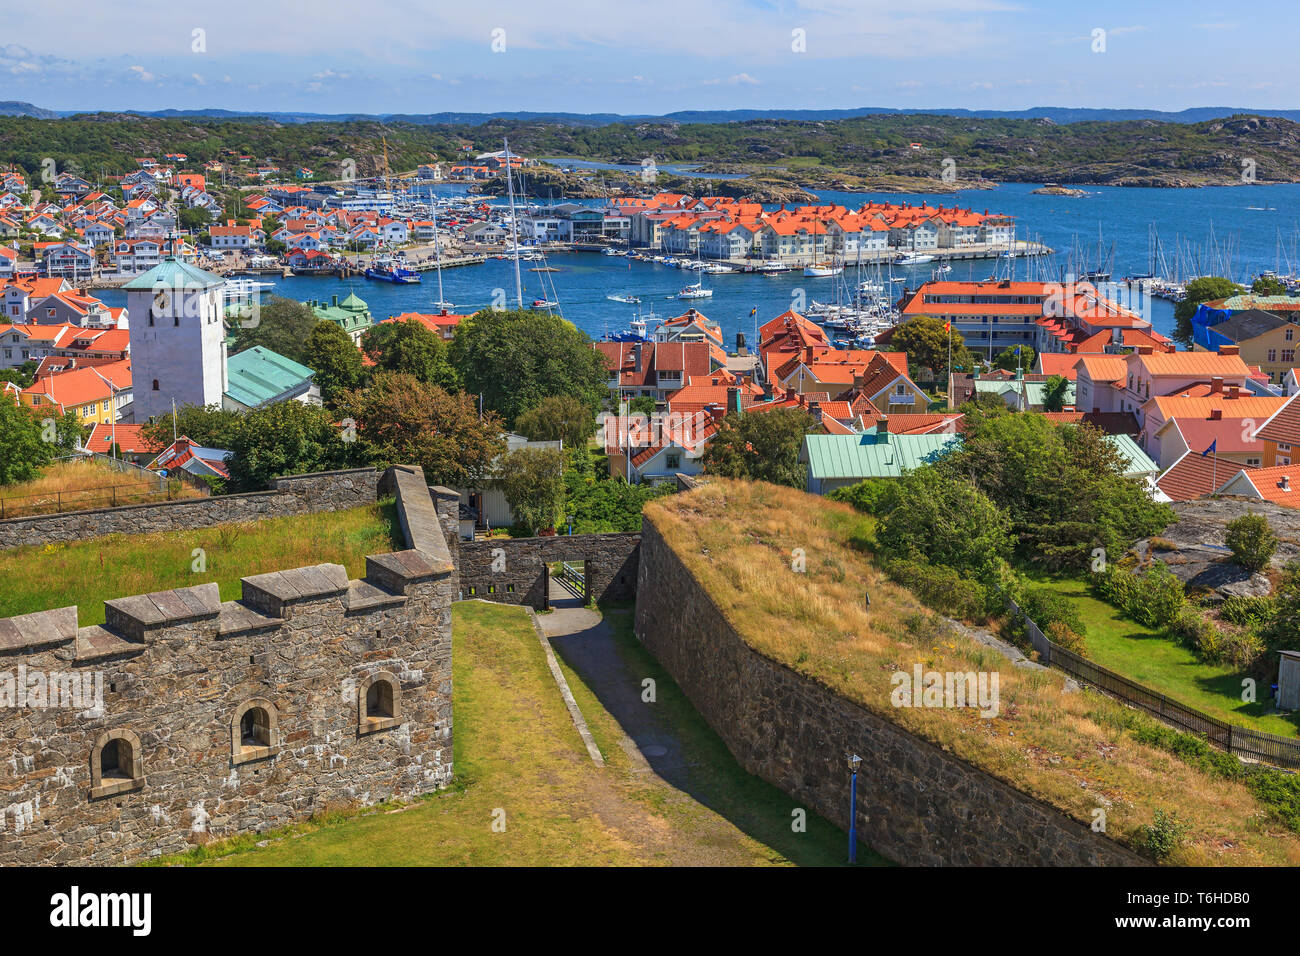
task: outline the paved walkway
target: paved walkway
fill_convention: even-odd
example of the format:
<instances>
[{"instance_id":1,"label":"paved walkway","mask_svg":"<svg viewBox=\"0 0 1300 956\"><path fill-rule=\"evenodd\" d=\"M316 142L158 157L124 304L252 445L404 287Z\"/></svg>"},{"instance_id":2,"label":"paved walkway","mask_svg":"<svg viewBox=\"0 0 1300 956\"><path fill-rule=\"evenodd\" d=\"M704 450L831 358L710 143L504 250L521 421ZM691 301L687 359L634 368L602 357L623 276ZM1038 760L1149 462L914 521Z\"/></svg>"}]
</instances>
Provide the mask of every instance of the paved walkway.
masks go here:
<instances>
[{"instance_id":1,"label":"paved walkway","mask_svg":"<svg viewBox=\"0 0 1300 956\"><path fill-rule=\"evenodd\" d=\"M555 650L595 694L607 711L617 720L625 735L619 743L642 772L651 771L689 793L685 761L680 743L664 719L656 712L657 704L642 701L644 674L634 673L616 647L611 630L600 614L584 607L579 599L552 578L550 586L551 613L538 615L537 619ZM633 613L629 610L614 613Z\"/></svg>"}]
</instances>

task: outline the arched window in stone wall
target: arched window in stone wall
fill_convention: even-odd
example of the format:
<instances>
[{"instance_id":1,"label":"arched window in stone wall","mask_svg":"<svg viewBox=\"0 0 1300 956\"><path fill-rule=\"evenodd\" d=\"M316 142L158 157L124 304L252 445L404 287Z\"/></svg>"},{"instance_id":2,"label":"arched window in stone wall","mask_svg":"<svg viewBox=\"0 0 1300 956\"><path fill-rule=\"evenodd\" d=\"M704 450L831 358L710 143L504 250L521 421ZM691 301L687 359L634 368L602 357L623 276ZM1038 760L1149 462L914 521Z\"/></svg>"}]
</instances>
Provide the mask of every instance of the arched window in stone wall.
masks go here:
<instances>
[{"instance_id":1,"label":"arched window in stone wall","mask_svg":"<svg viewBox=\"0 0 1300 956\"><path fill-rule=\"evenodd\" d=\"M120 729L105 732L99 735L91 749L91 787L89 793L91 799L106 797L143 788L146 783L143 771L142 746L139 737L130 730Z\"/></svg>"},{"instance_id":2,"label":"arched window in stone wall","mask_svg":"<svg viewBox=\"0 0 1300 956\"><path fill-rule=\"evenodd\" d=\"M394 674L382 671L368 676L359 686L358 697L359 732L364 734L397 726L402 722L401 711L401 692L400 683Z\"/></svg>"},{"instance_id":3,"label":"arched window in stone wall","mask_svg":"<svg viewBox=\"0 0 1300 956\"><path fill-rule=\"evenodd\" d=\"M280 751L278 720L278 711L273 703L264 698L252 698L235 709L231 722L231 761L236 765L277 755Z\"/></svg>"}]
</instances>

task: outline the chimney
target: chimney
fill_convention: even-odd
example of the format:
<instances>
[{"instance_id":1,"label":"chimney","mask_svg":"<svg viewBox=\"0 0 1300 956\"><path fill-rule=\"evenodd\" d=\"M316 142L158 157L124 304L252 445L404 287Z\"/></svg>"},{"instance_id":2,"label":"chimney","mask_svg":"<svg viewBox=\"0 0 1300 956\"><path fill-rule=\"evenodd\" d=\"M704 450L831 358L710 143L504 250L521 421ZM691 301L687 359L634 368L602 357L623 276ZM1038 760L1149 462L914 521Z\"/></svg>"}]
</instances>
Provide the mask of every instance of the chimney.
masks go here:
<instances>
[{"instance_id":1,"label":"chimney","mask_svg":"<svg viewBox=\"0 0 1300 956\"><path fill-rule=\"evenodd\" d=\"M1221 421L1223 416L1222 408L1216 408L1211 410L1210 417L1210 421Z\"/></svg>"},{"instance_id":2,"label":"chimney","mask_svg":"<svg viewBox=\"0 0 1300 956\"><path fill-rule=\"evenodd\" d=\"M1238 356L1240 351L1238 344L1220 345L1218 349L1218 354L1222 356Z\"/></svg>"},{"instance_id":3,"label":"chimney","mask_svg":"<svg viewBox=\"0 0 1300 956\"><path fill-rule=\"evenodd\" d=\"M1228 399L1234 400L1239 398L1240 387L1236 384L1233 384L1228 387Z\"/></svg>"},{"instance_id":4,"label":"chimney","mask_svg":"<svg viewBox=\"0 0 1300 956\"><path fill-rule=\"evenodd\" d=\"M1224 390L1224 379L1220 376L1216 376L1212 378L1211 387L1211 394L1221 394Z\"/></svg>"},{"instance_id":5,"label":"chimney","mask_svg":"<svg viewBox=\"0 0 1300 956\"><path fill-rule=\"evenodd\" d=\"M1136 348L1137 353L1141 355L1149 355L1153 353L1153 347L1148 345L1138 345Z\"/></svg>"},{"instance_id":6,"label":"chimney","mask_svg":"<svg viewBox=\"0 0 1300 956\"><path fill-rule=\"evenodd\" d=\"M1278 488L1283 491L1289 491L1291 490L1289 482L1289 475L1282 475L1278 483Z\"/></svg>"},{"instance_id":7,"label":"chimney","mask_svg":"<svg viewBox=\"0 0 1300 956\"><path fill-rule=\"evenodd\" d=\"M728 412L739 415L743 413L741 397L741 389L738 387L730 387L727 389L728 401Z\"/></svg>"},{"instance_id":8,"label":"chimney","mask_svg":"<svg viewBox=\"0 0 1300 956\"><path fill-rule=\"evenodd\" d=\"M331 298L331 306L338 306L338 295L334 294Z\"/></svg>"},{"instance_id":9,"label":"chimney","mask_svg":"<svg viewBox=\"0 0 1300 956\"><path fill-rule=\"evenodd\" d=\"M855 371L853 375L853 389L856 391L860 391L864 384L865 378L864 373Z\"/></svg>"},{"instance_id":10,"label":"chimney","mask_svg":"<svg viewBox=\"0 0 1300 956\"><path fill-rule=\"evenodd\" d=\"M643 369L642 343L638 342L633 344L633 350L634 372L641 373Z\"/></svg>"},{"instance_id":11,"label":"chimney","mask_svg":"<svg viewBox=\"0 0 1300 956\"><path fill-rule=\"evenodd\" d=\"M814 353L814 346L805 346L805 362L810 363L813 361Z\"/></svg>"},{"instance_id":12,"label":"chimney","mask_svg":"<svg viewBox=\"0 0 1300 956\"><path fill-rule=\"evenodd\" d=\"M1111 330L1111 340L1113 345L1118 346L1123 346L1122 331L1120 328L1116 327Z\"/></svg>"},{"instance_id":13,"label":"chimney","mask_svg":"<svg viewBox=\"0 0 1300 956\"><path fill-rule=\"evenodd\" d=\"M888 421L887 417L883 417L877 422L876 431L876 444L888 444L890 439L888 427Z\"/></svg>"}]
</instances>

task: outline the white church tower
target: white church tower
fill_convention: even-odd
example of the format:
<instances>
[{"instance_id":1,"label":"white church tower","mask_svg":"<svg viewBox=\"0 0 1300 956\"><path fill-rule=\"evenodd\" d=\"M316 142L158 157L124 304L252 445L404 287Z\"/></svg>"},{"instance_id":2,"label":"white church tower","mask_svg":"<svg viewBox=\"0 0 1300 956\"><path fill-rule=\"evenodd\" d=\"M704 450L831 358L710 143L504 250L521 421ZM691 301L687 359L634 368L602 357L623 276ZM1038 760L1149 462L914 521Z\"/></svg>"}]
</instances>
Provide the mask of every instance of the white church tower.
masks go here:
<instances>
[{"instance_id":1,"label":"white church tower","mask_svg":"<svg viewBox=\"0 0 1300 956\"><path fill-rule=\"evenodd\" d=\"M126 284L130 334L134 419L137 424L170 413L173 405L220 406L226 387L225 327L223 321L223 279L174 258L169 258Z\"/></svg>"}]
</instances>

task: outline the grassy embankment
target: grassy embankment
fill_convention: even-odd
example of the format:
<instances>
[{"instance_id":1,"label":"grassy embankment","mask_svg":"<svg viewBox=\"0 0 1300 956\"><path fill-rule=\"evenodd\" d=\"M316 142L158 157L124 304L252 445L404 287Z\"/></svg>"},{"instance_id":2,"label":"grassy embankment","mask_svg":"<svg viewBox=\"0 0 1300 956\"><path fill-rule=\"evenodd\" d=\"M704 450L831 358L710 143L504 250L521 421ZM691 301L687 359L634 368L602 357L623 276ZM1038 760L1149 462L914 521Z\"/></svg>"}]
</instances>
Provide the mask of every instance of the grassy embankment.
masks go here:
<instances>
[{"instance_id":1,"label":"grassy embankment","mask_svg":"<svg viewBox=\"0 0 1300 956\"><path fill-rule=\"evenodd\" d=\"M1047 584L1074 604L1088 628L1083 654L1096 663L1221 720L1253 729L1285 736L1296 736L1298 715L1274 714L1267 686L1257 688L1256 702L1242 701L1242 670L1229 665L1208 663L1200 659L1191 649L1162 632L1126 619L1118 609L1095 596L1088 582L1076 579L1044 578L1041 583Z\"/></svg>"},{"instance_id":2,"label":"grassy embankment","mask_svg":"<svg viewBox=\"0 0 1300 956\"><path fill-rule=\"evenodd\" d=\"M1241 783L1205 774L1167 751L1134 739L1134 712L1092 691L1065 692L1063 674L1014 668L993 650L954 634L912 595L883 576L868 554L870 537L860 516L848 507L788 489L718 480L696 491L651 502L645 512L750 646L1054 806L1084 824L1092 823L1095 808L1105 808L1109 836L1136 847L1158 808L1191 825L1187 844L1171 860L1188 864L1295 864L1300 862L1300 840ZM998 717L986 720L967 708L897 708L890 706L891 674L917 663L936 671L998 670L1002 703ZM790 554L795 547L806 551L807 573L793 573ZM861 601L864 586L873 598L869 613Z\"/></svg>"},{"instance_id":3,"label":"grassy embankment","mask_svg":"<svg viewBox=\"0 0 1300 956\"><path fill-rule=\"evenodd\" d=\"M104 623L103 600L217 581L223 601L241 597L240 577L322 563L343 564L352 578L365 576L365 556L405 549L391 501L340 511L270 519L253 523L228 523L200 529L127 536L118 534L65 544L36 545L0 551L0 618L71 605L78 606L80 626Z\"/></svg>"},{"instance_id":4,"label":"grassy embankment","mask_svg":"<svg viewBox=\"0 0 1300 956\"><path fill-rule=\"evenodd\" d=\"M165 483L141 474L126 473L100 463L89 461L61 461L50 464L37 479L0 487L0 499L4 500L3 518L102 508L178 498L198 497L201 493L191 485L175 480Z\"/></svg>"},{"instance_id":5,"label":"grassy embankment","mask_svg":"<svg viewBox=\"0 0 1300 956\"><path fill-rule=\"evenodd\" d=\"M232 838L159 863L271 866L423 865L709 865L838 864L845 858L844 834L810 813L806 832L792 832L792 802L779 791L742 771L676 688L630 636L630 624L615 623L616 641L641 673L659 678L659 701L692 764L691 796L649 772L620 745L623 731L586 685L566 666L565 674L607 764L602 770L591 762L552 680L534 630L523 608L468 600L453 608L454 739L455 785L403 807L389 806L322 817L275 833ZM504 811L505 831L493 830L494 812ZM610 617L616 622L631 616L616 609ZM859 860L880 862L864 851Z\"/></svg>"}]
</instances>

